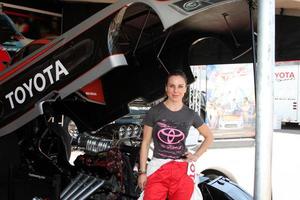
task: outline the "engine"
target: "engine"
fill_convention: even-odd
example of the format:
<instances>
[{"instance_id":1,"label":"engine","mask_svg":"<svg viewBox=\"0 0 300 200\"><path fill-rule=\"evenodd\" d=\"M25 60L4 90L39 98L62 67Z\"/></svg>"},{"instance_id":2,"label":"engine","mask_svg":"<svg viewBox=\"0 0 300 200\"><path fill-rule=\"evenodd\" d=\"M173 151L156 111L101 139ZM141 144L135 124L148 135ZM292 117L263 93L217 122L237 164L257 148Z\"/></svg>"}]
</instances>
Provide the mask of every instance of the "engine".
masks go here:
<instances>
[{"instance_id":1,"label":"engine","mask_svg":"<svg viewBox=\"0 0 300 200\"><path fill-rule=\"evenodd\" d=\"M59 121L57 118L40 119L30 126L23 129L22 134L18 135L18 141L21 157L20 155L22 165L17 179L25 180L29 178L32 179L32 184L44 183L39 185L37 190L31 192L27 191L25 195L31 199L66 199L137 199L140 192L137 186L137 165L141 140L141 126L137 124L109 124L94 132L86 132L80 133L77 129L76 125L68 116L59 116ZM34 133L23 134L25 129L30 130L35 130ZM37 192L47 189L53 192ZM51 177L57 177L55 180Z\"/></svg>"},{"instance_id":2,"label":"engine","mask_svg":"<svg viewBox=\"0 0 300 200\"><path fill-rule=\"evenodd\" d=\"M121 197L129 199L136 199L140 192L136 187L137 175L137 171L133 169L136 165L138 160L138 155L141 139L141 129L140 125L132 124L109 124L92 135L87 133L83 134L77 134L77 137L73 139L71 147L72 149L71 154L78 151L83 153L77 157L74 162L74 166L80 169L84 174L89 174L95 179L89 180L95 182L92 184L82 184L85 185L90 185L89 188L84 187L79 189L76 186L75 189L80 191L75 192L71 190L75 197L77 198L77 194L87 190L88 191L93 191L93 196L102 199L116 199ZM82 183L90 179L88 175L85 175L85 179L79 177L84 176L80 173L74 180ZM67 188L70 194L70 184ZM64 191L61 196L62 200L63 198ZM73 185L74 181L71 182Z\"/></svg>"}]
</instances>

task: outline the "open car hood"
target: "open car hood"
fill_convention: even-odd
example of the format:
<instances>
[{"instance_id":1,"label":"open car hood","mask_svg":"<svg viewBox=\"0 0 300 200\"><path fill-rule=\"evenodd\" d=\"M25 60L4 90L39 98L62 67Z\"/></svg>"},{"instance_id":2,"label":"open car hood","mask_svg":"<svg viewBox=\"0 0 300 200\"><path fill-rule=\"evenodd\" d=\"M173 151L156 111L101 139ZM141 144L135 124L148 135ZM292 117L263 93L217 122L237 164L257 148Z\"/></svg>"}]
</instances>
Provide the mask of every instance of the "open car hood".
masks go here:
<instances>
[{"instance_id":1,"label":"open car hood","mask_svg":"<svg viewBox=\"0 0 300 200\"><path fill-rule=\"evenodd\" d=\"M186 73L190 84L194 79L189 66L193 64L190 57L193 45L201 38L210 37L214 34L227 35L229 26L231 31L239 30L241 33L249 31L248 8L247 2L243 0L213 0L204 2L196 0L165 1L149 0L124 0L111 5L97 13L62 35L50 43L21 60L0 74L0 108L0 135L4 135L13 131L50 110L59 113L67 115L73 119L83 131L92 131L128 113L128 103L137 98L142 98L146 101L150 102L162 97L164 93L164 81L170 70L181 69ZM98 104L81 98L78 94L78 90L96 79L101 80L101 87L104 97L104 103ZM208 40L214 42L210 46L214 61L223 62L227 59L231 59L230 50L218 40Z\"/></svg>"}]
</instances>

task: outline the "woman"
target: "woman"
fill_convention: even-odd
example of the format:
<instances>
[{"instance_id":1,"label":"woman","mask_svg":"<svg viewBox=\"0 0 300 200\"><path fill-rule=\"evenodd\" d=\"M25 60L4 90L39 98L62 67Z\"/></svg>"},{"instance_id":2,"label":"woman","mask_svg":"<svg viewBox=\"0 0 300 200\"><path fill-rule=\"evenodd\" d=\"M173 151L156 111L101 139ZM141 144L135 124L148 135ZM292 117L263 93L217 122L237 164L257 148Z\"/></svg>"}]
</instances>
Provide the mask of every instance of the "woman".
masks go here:
<instances>
[{"instance_id":1,"label":"woman","mask_svg":"<svg viewBox=\"0 0 300 200\"><path fill-rule=\"evenodd\" d=\"M168 197L168 200L189 200L193 192L194 185L193 181L187 174L188 161L196 161L207 149L213 141L213 137L211 132L197 113L186 106L183 102L183 98L187 90L187 80L185 74L179 70L168 75L165 88L167 99L150 109L144 120L144 130L143 139L140 152L140 163L138 183L140 188L144 191L144 200L164 200ZM193 154L187 151L185 144L185 140L191 125L192 125L204 136L204 140L198 150ZM150 163L146 167L149 146L153 138L154 146L153 158Z\"/></svg>"}]
</instances>

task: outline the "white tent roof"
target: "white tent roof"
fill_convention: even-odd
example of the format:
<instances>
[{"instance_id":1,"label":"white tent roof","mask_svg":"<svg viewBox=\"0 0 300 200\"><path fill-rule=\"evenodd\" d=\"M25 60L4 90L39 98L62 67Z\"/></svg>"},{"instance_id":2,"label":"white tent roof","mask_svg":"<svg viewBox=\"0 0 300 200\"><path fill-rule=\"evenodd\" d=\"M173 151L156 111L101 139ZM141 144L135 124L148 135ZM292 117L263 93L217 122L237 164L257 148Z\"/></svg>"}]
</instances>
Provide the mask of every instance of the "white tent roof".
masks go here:
<instances>
[{"instance_id":1,"label":"white tent roof","mask_svg":"<svg viewBox=\"0 0 300 200\"><path fill-rule=\"evenodd\" d=\"M276 8L284 8L289 9L293 9L297 10L296 9L300 10L300 0L276 0Z\"/></svg>"},{"instance_id":2,"label":"white tent roof","mask_svg":"<svg viewBox=\"0 0 300 200\"><path fill-rule=\"evenodd\" d=\"M300 11L300 0L276 0L276 8L282 8L295 9L299 9ZM65 1L82 2L86 2L103 3L113 3L117 1L118 0L62 0Z\"/></svg>"}]
</instances>

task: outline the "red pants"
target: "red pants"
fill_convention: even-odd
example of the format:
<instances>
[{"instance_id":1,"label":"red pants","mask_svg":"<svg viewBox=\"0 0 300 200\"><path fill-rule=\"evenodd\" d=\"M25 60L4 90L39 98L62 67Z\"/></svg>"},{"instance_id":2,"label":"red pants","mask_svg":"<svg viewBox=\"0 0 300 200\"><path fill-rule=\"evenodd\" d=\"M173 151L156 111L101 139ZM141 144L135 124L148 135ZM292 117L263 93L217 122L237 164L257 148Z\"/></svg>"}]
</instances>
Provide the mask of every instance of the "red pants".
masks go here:
<instances>
[{"instance_id":1,"label":"red pants","mask_svg":"<svg viewBox=\"0 0 300 200\"><path fill-rule=\"evenodd\" d=\"M191 196L193 192L194 186L193 180L187 175L187 170L188 162L180 162L172 161L168 163L160 167L160 168L147 178L146 186L144 192L144 196L143 200L166 200L168 197L168 200L190 200Z\"/></svg>"}]
</instances>

